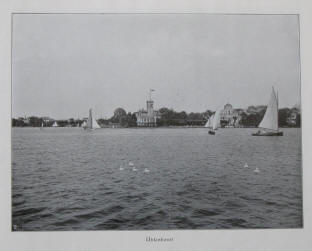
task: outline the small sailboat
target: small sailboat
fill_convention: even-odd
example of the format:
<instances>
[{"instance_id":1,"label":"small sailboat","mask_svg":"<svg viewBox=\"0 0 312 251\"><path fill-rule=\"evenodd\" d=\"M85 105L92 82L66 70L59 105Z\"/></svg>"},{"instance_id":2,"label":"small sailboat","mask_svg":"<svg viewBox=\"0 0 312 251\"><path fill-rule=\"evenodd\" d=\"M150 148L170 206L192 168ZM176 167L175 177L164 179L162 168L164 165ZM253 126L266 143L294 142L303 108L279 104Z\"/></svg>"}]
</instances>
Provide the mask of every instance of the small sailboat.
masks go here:
<instances>
[{"instance_id":1,"label":"small sailboat","mask_svg":"<svg viewBox=\"0 0 312 251\"><path fill-rule=\"evenodd\" d=\"M212 119L212 123L211 121L212 125L211 128L208 132L208 134L213 135L215 135L215 131L220 127L220 116L221 110L217 110L214 115Z\"/></svg>"},{"instance_id":2,"label":"small sailboat","mask_svg":"<svg viewBox=\"0 0 312 251\"><path fill-rule=\"evenodd\" d=\"M100 127L97 122L92 115L92 109L89 109L89 115L88 119L86 123L86 126L83 128L87 129L92 130L100 128Z\"/></svg>"},{"instance_id":3,"label":"small sailboat","mask_svg":"<svg viewBox=\"0 0 312 251\"><path fill-rule=\"evenodd\" d=\"M259 173L260 171L257 166L256 169L254 171L255 173Z\"/></svg>"},{"instance_id":4,"label":"small sailboat","mask_svg":"<svg viewBox=\"0 0 312 251\"><path fill-rule=\"evenodd\" d=\"M85 130L87 124L86 121L82 121L84 122L81 124L81 128L82 126Z\"/></svg>"},{"instance_id":5,"label":"small sailboat","mask_svg":"<svg viewBox=\"0 0 312 251\"><path fill-rule=\"evenodd\" d=\"M247 163L247 161L244 166L246 168L248 168L249 167Z\"/></svg>"},{"instance_id":6,"label":"small sailboat","mask_svg":"<svg viewBox=\"0 0 312 251\"><path fill-rule=\"evenodd\" d=\"M212 128L212 123L214 115L215 114L212 114L207 121L205 125L206 128Z\"/></svg>"},{"instance_id":7,"label":"small sailboat","mask_svg":"<svg viewBox=\"0 0 312 251\"><path fill-rule=\"evenodd\" d=\"M272 86L272 91L269 103L268 104L266 111L263 118L258 127L260 128L257 132L252 134L252 136L283 136L283 132L279 131L278 124L278 96L275 92L273 87Z\"/></svg>"},{"instance_id":8,"label":"small sailboat","mask_svg":"<svg viewBox=\"0 0 312 251\"><path fill-rule=\"evenodd\" d=\"M40 128L40 130L42 130L44 126L43 121Z\"/></svg>"},{"instance_id":9,"label":"small sailboat","mask_svg":"<svg viewBox=\"0 0 312 251\"><path fill-rule=\"evenodd\" d=\"M56 121L55 121L52 126L53 127L58 127L58 125Z\"/></svg>"},{"instance_id":10,"label":"small sailboat","mask_svg":"<svg viewBox=\"0 0 312 251\"><path fill-rule=\"evenodd\" d=\"M145 168L144 171L145 173L149 173L151 171L149 169Z\"/></svg>"}]
</instances>

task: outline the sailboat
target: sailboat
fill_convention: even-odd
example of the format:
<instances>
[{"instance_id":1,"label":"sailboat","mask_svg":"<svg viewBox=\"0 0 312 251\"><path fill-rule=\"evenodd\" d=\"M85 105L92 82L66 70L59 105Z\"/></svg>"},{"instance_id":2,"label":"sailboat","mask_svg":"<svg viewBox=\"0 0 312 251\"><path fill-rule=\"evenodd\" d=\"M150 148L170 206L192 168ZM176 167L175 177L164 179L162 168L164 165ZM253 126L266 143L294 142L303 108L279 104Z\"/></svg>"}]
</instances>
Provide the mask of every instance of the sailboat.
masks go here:
<instances>
[{"instance_id":1,"label":"sailboat","mask_svg":"<svg viewBox=\"0 0 312 251\"><path fill-rule=\"evenodd\" d=\"M220 127L220 116L221 110L217 110L214 115L212 119L211 125L211 129L208 132L208 134L213 135L215 135L215 131L219 128L217 127Z\"/></svg>"},{"instance_id":2,"label":"sailboat","mask_svg":"<svg viewBox=\"0 0 312 251\"><path fill-rule=\"evenodd\" d=\"M211 115L205 125L206 128L212 128L212 123L214 115L215 114Z\"/></svg>"},{"instance_id":3,"label":"sailboat","mask_svg":"<svg viewBox=\"0 0 312 251\"><path fill-rule=\"evenodd\" d=\"M85 130L87 124L86 121L82 121L84 122L81 124L81 128L82 126Z\"/></svg>"},{"instance_id":4,"label":"sailboat","mask_svg":"<svg viewBox=\"0 0 312 251\"><path fill-rule=\"evenodd\" d=\"M89 115L86 125L85 129L93 130L96 129L100 128L100 127L97 122L92 115L92 109L89 109Z\"/></svg>"},{"instance_id":5,"label":"sailboat","mask_svg":"<svg viewBox=\"0 0 312 251\"><path fill-rule=\"evenodd\" d=\"M52 126L53 127L58 127L58 125L56 121L55 121Z\"/></svg>"},{"instance_id":6,"label":"sailboat","mask_svg":"<svg viewBox=\"0 0 312 251\"><path fill-rule=\"evenodd\" d=\"M283 132L279 131L278 124L278 96L275 92L273 87L272 86L272 91L269 103L268 104L266 111L263 118L258 127L260 128L258 132L251 134L254 136L283 136Z\"/></svg>"},{"instance_id":7,"label":"sailboat","mask_svg":"<svg viewBox=\"0 0 312 251\"><path fill-rule=\"evenodd\" d=\"M40 128L41 131L44 126L43 121Z\"/></svg>"}]
</instances>

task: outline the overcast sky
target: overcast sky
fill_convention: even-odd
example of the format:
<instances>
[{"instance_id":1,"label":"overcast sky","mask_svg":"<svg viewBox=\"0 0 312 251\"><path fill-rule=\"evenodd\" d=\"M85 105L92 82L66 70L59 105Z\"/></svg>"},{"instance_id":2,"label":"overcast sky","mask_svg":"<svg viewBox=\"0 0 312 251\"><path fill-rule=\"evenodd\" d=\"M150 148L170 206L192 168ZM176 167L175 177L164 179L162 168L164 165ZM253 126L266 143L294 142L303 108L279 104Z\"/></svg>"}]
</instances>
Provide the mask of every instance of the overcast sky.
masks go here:
<instances>
[{"instance_id":1,"label":"overcast sky","mask_svg":"<svg viewBox=\"0 0 312 251\"><path fill-rule=\"evenodd\" d=\"M172 108L178 111L197 112L218 108L229 102L236 108L246 108L250 105L262 105L268 102L272 86L278 89L280 107L290 107L300 103L299 27L297 15L218 15L196 14L57 14L36 15L32 14L13 14L13 56L12 60L13 72L12 86L13 117L29 115L48 116L57 119L88 116L88 109L93 108L96 117L111 117L115 108L122 107L128 112L134 112L145 106L149 88L155 89L153 96L156 110L162 107Z\"/></svg>"}]
</instances>

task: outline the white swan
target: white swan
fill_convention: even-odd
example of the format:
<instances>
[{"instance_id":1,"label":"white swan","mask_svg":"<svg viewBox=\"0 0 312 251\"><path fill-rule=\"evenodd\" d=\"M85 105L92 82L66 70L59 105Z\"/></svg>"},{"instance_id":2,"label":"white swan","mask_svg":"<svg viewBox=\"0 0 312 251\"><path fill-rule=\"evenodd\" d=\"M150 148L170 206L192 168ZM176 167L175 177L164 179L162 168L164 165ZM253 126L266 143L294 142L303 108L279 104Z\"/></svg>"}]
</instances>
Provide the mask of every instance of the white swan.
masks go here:
<instances>
[{"instance_id":1,"label":"white swan","mask_svg":"<svg viewBox=\"0 0 312 251\"><path fill-rule=\"evenodd\" d=\"M254 172L259 173L260 171L257 166L255 170L254 171Z\"/></svg>"}]
</instances>

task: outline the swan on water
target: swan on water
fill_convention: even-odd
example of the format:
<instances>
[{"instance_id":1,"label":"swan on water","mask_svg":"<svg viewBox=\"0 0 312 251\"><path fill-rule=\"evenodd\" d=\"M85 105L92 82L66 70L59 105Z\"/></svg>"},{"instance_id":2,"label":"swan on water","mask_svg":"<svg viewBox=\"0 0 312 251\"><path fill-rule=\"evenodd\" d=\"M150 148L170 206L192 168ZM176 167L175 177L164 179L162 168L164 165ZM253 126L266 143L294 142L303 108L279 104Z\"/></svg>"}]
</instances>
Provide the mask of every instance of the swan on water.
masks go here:
<instances>
[{"instance_id":1,"label":"swan on water","mask_svg":"<svg viewBox=\"0 0 312 251\"><path fill-rule=\"evenodd\" d=\"M259 173L260 171L257 166L255 170L254 171L254 172Z\"/></svg>"}]
</instances>

